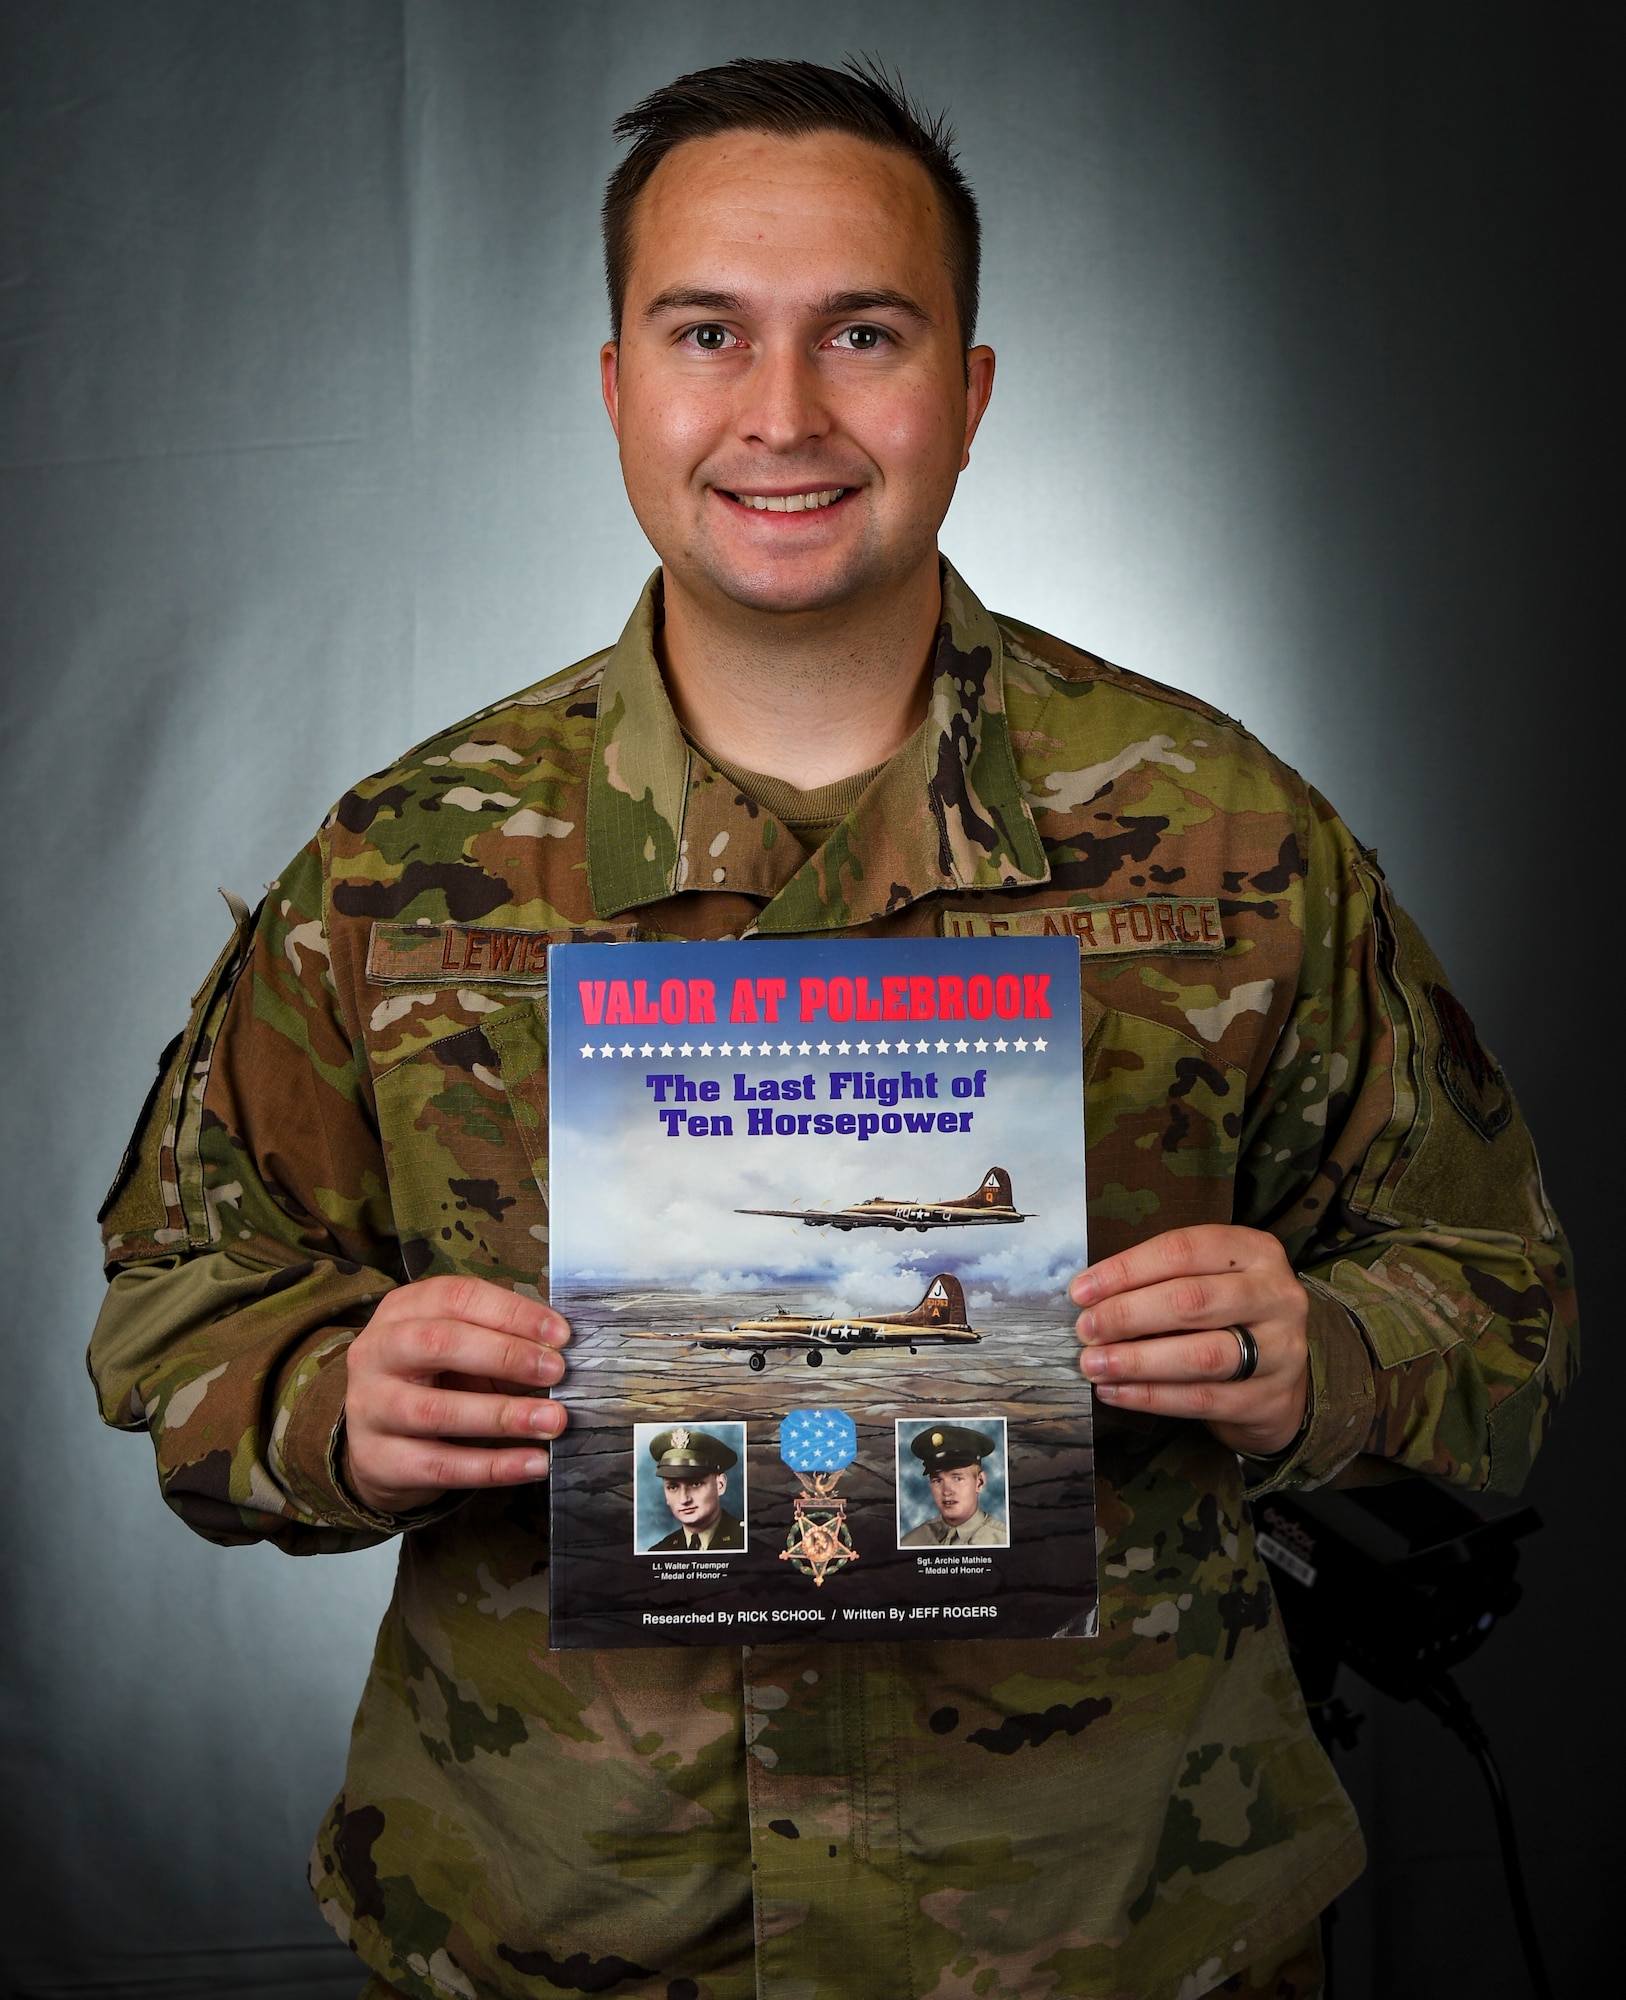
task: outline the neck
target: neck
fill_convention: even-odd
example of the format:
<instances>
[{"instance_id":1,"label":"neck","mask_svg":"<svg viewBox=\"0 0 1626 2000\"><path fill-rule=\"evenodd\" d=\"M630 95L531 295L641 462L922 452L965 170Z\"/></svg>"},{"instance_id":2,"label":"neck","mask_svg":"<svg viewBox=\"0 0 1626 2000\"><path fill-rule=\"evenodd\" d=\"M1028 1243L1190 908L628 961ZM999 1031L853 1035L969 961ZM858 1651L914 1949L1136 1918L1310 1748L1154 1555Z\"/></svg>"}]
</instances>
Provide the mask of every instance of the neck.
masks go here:
<instances>
[{"instance_id":1,"label":"neck","mask_svg":"<svg viewBox=\"0 0 1626 2000\"><path fill-rule=\"evenodd\" d=\"M668 571L664 574L665 623L657 636L657 652L675 712L689 737L728 763L811 790L883 763L915 732L926 714L942 599L936 552L900 585L893 581L882 599L806 613L765 613L695 594Z\"/></svg>"}]
</instances>

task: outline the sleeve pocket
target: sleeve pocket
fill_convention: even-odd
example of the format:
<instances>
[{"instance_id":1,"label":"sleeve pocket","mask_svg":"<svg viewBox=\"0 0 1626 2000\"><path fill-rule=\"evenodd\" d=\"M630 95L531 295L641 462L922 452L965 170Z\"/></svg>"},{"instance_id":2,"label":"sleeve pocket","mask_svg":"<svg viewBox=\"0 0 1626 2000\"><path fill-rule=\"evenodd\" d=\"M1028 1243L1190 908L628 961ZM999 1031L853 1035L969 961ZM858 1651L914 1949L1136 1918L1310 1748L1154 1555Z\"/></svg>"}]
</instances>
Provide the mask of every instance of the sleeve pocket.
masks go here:
<instances>
[{"instance_id":1,"label":"sleeve pocket","mask_svg":"<svg viewBox=\"0 0 1626 2000\"><path fill-rule=\"evenodd\" d=\"M237 978L246 962L258 915L233 898L234 933L193 998L188 1025L167 1045L97 1219L102 1227L105 1263L109 1266L173 1254L178 1248L209 1245L212 1231L197 1148L197 1123L216 1038Z\"/></svg>"}]
</instances>

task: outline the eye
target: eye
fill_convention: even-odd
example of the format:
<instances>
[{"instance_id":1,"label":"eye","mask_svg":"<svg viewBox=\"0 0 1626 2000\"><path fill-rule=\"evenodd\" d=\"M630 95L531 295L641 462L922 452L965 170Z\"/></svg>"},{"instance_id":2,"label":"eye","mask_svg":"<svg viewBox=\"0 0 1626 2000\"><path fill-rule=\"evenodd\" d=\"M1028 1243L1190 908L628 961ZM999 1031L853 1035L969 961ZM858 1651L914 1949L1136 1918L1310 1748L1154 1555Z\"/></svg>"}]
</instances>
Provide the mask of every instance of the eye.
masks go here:
<instances>
[{"instance_id":1,"label":"eye","mask_svg":"<svg viewBox=\"0 0 1626 2000\"><path fill-rule=\"evenodd\" d=\"M728 329L719 324L707 323L688 329L685 337L703 352L713 353L721 351L731 339Z\"/></svg>"},{"instance_id":2,"label":"eye","mask_svg":"<svg viewBox=\"0 0 1626 2000\"><path fill-rule=\"evenodd\" d=\"M890 337L884 329L874 325L861 324L845 328L835 336L833 344L855 352L873 352L889 342Z\"/></svg>"}]
</instances>

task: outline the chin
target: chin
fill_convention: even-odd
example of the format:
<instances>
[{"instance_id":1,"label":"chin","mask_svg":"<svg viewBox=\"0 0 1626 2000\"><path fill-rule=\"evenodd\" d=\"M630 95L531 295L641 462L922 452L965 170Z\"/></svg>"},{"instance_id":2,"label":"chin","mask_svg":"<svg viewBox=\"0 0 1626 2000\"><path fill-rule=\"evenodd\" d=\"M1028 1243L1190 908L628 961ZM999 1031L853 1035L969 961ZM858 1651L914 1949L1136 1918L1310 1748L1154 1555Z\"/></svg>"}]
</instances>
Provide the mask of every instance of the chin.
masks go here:
<instances>
[{"instance_id":1,"label":"chin","mask_svg":"<svg viewBox=\"0 0 1626 2000\"><path fill-rule=\"evenodd\" d=\"M733 604L752 611L783 614L816 612L840 606L891 580L891 568L877 569L856 553L814 565L791 557L782 562L763 561L732 563L712 559L691 565L690 574Z\"/></svg>"},{"instance_id":2,"label":"chin","mask_svg":"<svg viewBox=\"0 0 1626 2000\"><path fill-rule=\"evenodd\" d=\"M814 613L837 608L861 593L862 586L843 579L833 583L826 580L804 581L715 578L713 584L731 603L743 609L769 614Z\"/></svg>"}]
</instances>

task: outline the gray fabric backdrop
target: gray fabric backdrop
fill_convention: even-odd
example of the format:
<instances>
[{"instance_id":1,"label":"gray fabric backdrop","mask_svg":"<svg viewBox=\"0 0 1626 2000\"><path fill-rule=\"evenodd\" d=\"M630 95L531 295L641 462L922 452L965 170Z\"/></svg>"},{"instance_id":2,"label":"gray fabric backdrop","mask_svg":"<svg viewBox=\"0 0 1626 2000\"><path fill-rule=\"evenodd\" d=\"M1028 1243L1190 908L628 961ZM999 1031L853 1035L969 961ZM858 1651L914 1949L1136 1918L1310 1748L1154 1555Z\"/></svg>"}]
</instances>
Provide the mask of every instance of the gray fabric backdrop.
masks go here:
<instances>
[{"instance_id":1,"label":"gray fabric backdrop","mask_svg":"<svg viewBox=\"0 0 1626 2000\"><path fill-rule=\"evenodd\" d=\"M79 1357L101 1292L92 1217L161 1046L227 929L217 882L253 898L345 785L439 725L612 639L651 560L621 495L593 359L604 324L594 220L616 112L677 70L743 53L883 52L929 103L951 102L988 227L985 332L1000 352L1000 386L944 544L985 599L1220 703L1306 772L1382 855L1525 1098L1585 1264L1604 1232L1605 733L1590 681L1602 643L1588 145L1600 56L1580 12L1496 5L914 4L564 6L451 0L13 0L0 11L0 331L7 1040L6 1645L4 1991L14 1994L345 1994L360 1981L309 1911L301 1860L334 1787L392 1557L306 1560L205 1546L161 1509L144 1443L100 1431ZM1553 1960L1578 1992L1621 1859L1611 1792L1614 1618L1601 1537L1619 1483L1602 1442L1615 1375L1610 1300L1593 1286L1591 1373L1535 1484L1549 1531L1526 1551L1527 1604L1464 1675L1506 1761ZM1522 1993L1477 1773L1431 1720L1346 1687L1372 1721L1349 1769L1376 1858L1345 1910L1342 1997Z\"/></svg>"}]
</instances>

